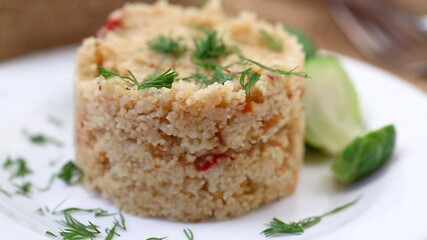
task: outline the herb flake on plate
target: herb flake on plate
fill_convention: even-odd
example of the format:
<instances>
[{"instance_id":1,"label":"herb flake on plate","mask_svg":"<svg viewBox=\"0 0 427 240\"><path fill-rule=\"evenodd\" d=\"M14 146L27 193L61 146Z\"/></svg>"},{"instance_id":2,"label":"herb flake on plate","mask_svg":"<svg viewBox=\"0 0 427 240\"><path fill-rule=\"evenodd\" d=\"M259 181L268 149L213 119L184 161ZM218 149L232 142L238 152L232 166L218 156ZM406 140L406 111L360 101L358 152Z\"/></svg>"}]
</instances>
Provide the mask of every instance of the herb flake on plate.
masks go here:
<instances>
[{"instance_id":1,"label":"herb flake on plate","mask_svg":"<svg viewBox=\"0 0 427 240\"><path fill-rule=\"evenodd\" d=\"M317 224L325 217L340 212L357 203L360 198L360 196L354 200L348 203L338 207L321 215L310 217L294 222L287 223L277 218L273 218L273 220L268 224L268 228L261 232L267 237L274 236L285 234L289 234L296 235L303 234L305 229L309 228Z\"/></svg>"}]
</instances>

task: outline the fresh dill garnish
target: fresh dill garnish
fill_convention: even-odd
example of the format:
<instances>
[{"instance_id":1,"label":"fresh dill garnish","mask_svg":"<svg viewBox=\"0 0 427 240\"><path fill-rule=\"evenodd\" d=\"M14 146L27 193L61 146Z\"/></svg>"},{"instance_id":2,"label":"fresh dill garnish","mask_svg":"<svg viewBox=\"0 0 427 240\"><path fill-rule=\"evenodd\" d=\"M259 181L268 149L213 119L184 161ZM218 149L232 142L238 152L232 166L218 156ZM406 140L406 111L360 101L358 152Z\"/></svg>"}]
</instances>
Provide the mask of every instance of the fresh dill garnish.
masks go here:
<instances>
[{"instance_id":1,"label":"fresh dill garnish","mask_svg":"<svg viewBox=\"0 0 427 240\"><path fill-rule=\"evenodd\" d=\"M217 64L215 64L214 71L213 73L209 75L205 73L198 72L192 73L190 76L186 77L180 79L185 80L191 80L191 79L203 85L210 85L214 83L224 84L227 81L233 80L238 74L239 73L230 73L225 70L226 69L222 67Z\"/></svg>"},{"instance_id":2,"label":"fresh dill garnish","mask_svg":"<svg viewBox=\"0 0 427 240\"><path fill-rule=\"evenodd\" d=\"M148 47L152 50L165 55L168 55L175 58L179 58L186 52L187 48L179 43L183 39L180 37L176 38L168 37L163 35L159 35L158 37L149 41L148 42Z\"/></svg>"},{"instance_id":3,"label":"fresh dill garnish","mask_svg":"<svg viewBox=\"0 0 427 240\"><path fill-rule=\"evenodd\" d=\"M237 73L229 73L225 71L225 69L217 65L215 68L214 75L213 73L212 83L218 82L217 83L223 84L227 81L232 80L237 76Z\"/></svg>"},{"instance_id":4,"label":"fresh dill garnish","mask_svg":"<svg viewBox=\"0 0 427 240\"><path fill-rule=\"evenodd\" d=\"M118 221L115 217L113 223L113 227L110 229L106 229L107 234L108 234L105 240L111 240L115 237L113 236L120 236L116 231L117 227L121 228L122 230L126 230L125 219L123 215L121 210L120 209L119 214L120 219Z\"/></svg>"},{"instance_id":5,"label":"fresh dill garnish","mask_svg":"<svg viewBox=\"0 0 427 240\"><path fill-rule=\"evenodd\" d=\"M58 236L56 235L50 231L47 231L46 230L45 235L49 237L55 238Z\"/></svg>"},{"instance_id":6,"label":"fresh dill garnish","mask_svg":"<svg viewBox=\"0 0 427 240\"><path fill-rule=\"evenodd\" d=\"M271 50L277 52L281 52L283 49L283 43L281 39L273 35L262 29L261 29L259 33L260 33L260 39L263 44Z\"/></svg>"},{"instance_id":7,"label":"fresh dill garnish","mask_svg":"<svg viewBox=\"0 0 427 240\"><path fill-rule=\"evenodd\" d=\"M89 209L85 209L73 207L69 208L63 209L54 213L57 214L69 214L81 212L86 213L94 213L94 216L97 217L103 217L116 215L118 213L110 213L106 210L99 208Z\"/></svg>"},{"instance_id":8,"label":"fresh dill garnish","mask_svg":"<svg viewBox=\"0 0 427 240\"><path fill-rule=\"evenodd\" d=\"M155 76L150 76L145 82L141 83L138 87L139 90L151 87L160 88L164 87L167 88L171 88L174 80L178 75L173 69L168 69L163 73L159 75Z\"/></svg>"},{"instance_id":9,"label":"fresh dill garnish","mask_svg":"<svg viewBox=\"0 0 427 240\"><path fill-rule=\"evenodd\" d=\"M6 169L12 166L13 164L14 166L14 161L8 156L3 164L3 168Z\"/></svg>"},{"instance_id":10,"label":"fresh dill garnish","mask_svg":"<svg viewBox=\"0 0 427 240\"><path fill-rule=\"evenodd\" d=\"M116 231L116 229L118 225L118 223L116 222L112 225L114 226L110 229L107 229L105 230L107 234L107 237L106 235L105 240L111 240L116 236L120 236Z\"/></svg>"},{"instance_id":11,"label":"fresh dill garnish","mask_svg":"<svg viewBox=\"0 0 427 240\"><path fill-rule=\"evenodd\" d=\"M148 240L163 240L167 238L167 236L163 237L160 237L162 238L156 237L152 237L145 239Z\"/></svg>"},{"instance_id":12,"label":"fresh dill garnish","mask_svg":"<svg viewBox=\"0 0 427 240\"><path fill-rule=\"evenodd\" d=\"M32 171L28 168L26 160L23 158L17 157L19 158L13 159L9 157L8 156L5 162L4 161L3 168L5 169L9 169L14 167L16 165L14 173L10 176L10 179L13 179L17 177L24 177L30 174L32 174Z\"/></svg>"},{"instance_id":13,"label":"fresh dill garnish","mask_svg":"<svg viewBox=\"0 0 427 240\"><path fill-rule=\"evenodd\" d=\"M214 59L202 59L204 60L193 59L193 62L195 65L208 70L214 70L215 68L218 64L216 60Z\"/></svg>"},{"instance_id":14,"label":"fresh dill garnish","mask_svg":"<svg viewBox=\"0 0 427 240\"><path fill-rule=\"evenodd\" d=\"M205 28L206 29L201 29L201 30L204 35L202 38L194 41L195 47L195 52L193 55L194 58L200 60L214 59L219 57L228 55L230 52L229 48L225 45L224 41L218 37L217 32L213 31L210 30Z\"/></svg>"},{"instance_id":15,"label":"fresh dill garnish","mask_svg":"<svg viewBox=\"0 0 427 240\"><path fill-rule=\"evenodd\" d=\"M32 187L32 183L30 182L25 182L25 183L18 185L19 184L14 184L14 185L17 189L15 193L19 195L25 196L29 196L30 192L31 194Z\"/></svg>"},{"instance_id":16,"label":"fresh dill garnish","mask_svg":"<svg viewBox=\"0 0 427 240\"><path fill-rule=\"evenodd\" d=\"M250 59L240 56L241 60L246 61L250 63L254 64L262 68L274 73L286 76L294 75L295 76L307 78L309 76L305 73L298 72L294 72L294 71L297 67L288 71L272 68Z\"/></svg>"},{"instance_id":17,"label":"fresh dill garnish","mask_svg":"<svg viewBox=\"0 0 427 240\"><path fill-rule=\"evenodd\" d=\"M251 71L251 69L250 68L243 71L242 72L240 78L240 84L242 88L245 92L247 96L251 99L251 94L250 96L252 86L258 81L259 81L261 75L259 73ZM246 77L249 80L245 81Z\"/></svg>"},{"instance_id":18,"label":"fresh dill garnish","mask_svg":"<svg viewBox=\"0 0 427 240\"><path fill-rule=\"evenodd\" d=\"M50 144L54 145L58 147L62 147L63 145L64 144L60 141L52 137L48 136L44 134L39 133L31 134L25 131L24 132L25 135L31 143L38 145L45 145Z\"/></svg>"},{"instance_id":19,"label":"fresh dill garnish","mask_svg":"<svg viewBox=\"0 0 427 240\"><path fill-rule=\"evenodd\" d=\"M0 186L0 193L1 193L10 198L12 197L12 194L5 190Z\"/></svg>"},{"instance_id":20,"label":"fresh dill garnish","mask_svg":"<svg viewBox=\"0 0 427 240\"><path fill-rule=\"evenodd\" d=\"M167 70L163 73L159 75L154 75L150 76L143 82L139 82L136 78L131 71L127 70L130 76L131 77L123 76L111 70L106 70L104 67L100 66L98 68L100 75L104 77L106 79L116 76L120 78L126 82L134 86L135 86L140 90L151 87L160 88L171 88L173 82L178 75L173 69L169 69Z\"/></svg>"},{"instance_id":21,"label":"fresh dill garnish","mask_svg":"<svg viewBox=\"0 0 427 240\"><path fill-rule=\"evenodd\" d=\"M193 232L189 229L184 229L183 231L186 236L188 240L194 240L194 236Z\"/></svg>"},{"instance_id":22,"label":"fresh dill garnish","mask_svg":"<svg viewBox=\"0 0 427 240\"><path fill-rule=\"evenodd\" d=\"M321 215L317 216L310 217L300 220L296 222L286 223L276 218L275 218L267 225L270 226L261 233L268 237L283 234L303 234L304 230L317 224L325 217L339 212L355 204L360 198L360 196L353 201L341 206L334 209Z\"/></svg>"},{"instance_id":23,"label":"fresh dill garnish","mask_svg":"<svg viewBox=\"0 0 427 240\"><path fill-rule=\"evenodd\" d=\"M122 213L122 211L120 208L119 215L120 220L119 218L119 220L115 219L114 220L121 229L126 230L127 230L126 226L126 222L124 217Z\"/></svg>"},{"instance_id":24,"label":"fresh dill garnish","mask_svg":"<svg viewBox=\"0 0 427 240\"><path fill-rule=\"evenodd\" d=\"M58 175L58 178L62 180L68 185L76 184L76 183L80 182L81 178L82 178L83 174L82 170L77 167L72 161L69 161L63 166Z\"/></svg>"},{"instance_id":25,"label":"fresh dill garnish","mask_svg":"<svg viewBox=\"0 0 427 240\"><path fill-rule=\"evenodd\" d=\"M60 231L60 235L62 236L64 240L79 239L91 239L96 238L96 236L100 234L99 227L95 225L89 221L87 226L79 221L73 217L69 214L65 214L65 219L58 222L65 227L65 228Z\"/></svg>"}]
</instances>

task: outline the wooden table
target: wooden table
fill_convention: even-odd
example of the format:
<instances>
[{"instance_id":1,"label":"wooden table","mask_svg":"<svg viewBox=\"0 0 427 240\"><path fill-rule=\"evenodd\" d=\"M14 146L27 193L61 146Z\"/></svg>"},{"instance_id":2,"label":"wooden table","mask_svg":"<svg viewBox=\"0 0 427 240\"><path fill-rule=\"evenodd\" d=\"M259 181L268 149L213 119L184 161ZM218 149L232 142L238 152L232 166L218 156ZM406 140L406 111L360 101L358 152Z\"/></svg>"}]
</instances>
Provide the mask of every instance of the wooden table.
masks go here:
<instances>
[{"instance_id":1,"label":"wooden table","mask_svg":"<svg viewBox=\"0 0 427 240\"><path fill-rule=\"evenodd\" d=\"M55 0L34 0L30 1L22 0L9 1L5 0L0 0L0 60L24 54L36 50L72 43L79 42L83 37L91 35L103 24L108 13L112 10L121 6L126 0L105 0L101 1L75 0L71 1ZM282 22L286 25L298 27L307 32L319 48L327 49L365 61L386 69L400 76L427 92L427 77L419 78L411 76L394 68L390 68L377 60L365 56L352 44L336 25L330 15L326 6L326 0L223 0L226 11L233 14L240 10L256 11L261 17L274 22ZM427 14L427 0L387 0L416 14ZM185 4L192 4L196 0L170 0L170 2L179 2Z\"/></svg>"}]
</instances>

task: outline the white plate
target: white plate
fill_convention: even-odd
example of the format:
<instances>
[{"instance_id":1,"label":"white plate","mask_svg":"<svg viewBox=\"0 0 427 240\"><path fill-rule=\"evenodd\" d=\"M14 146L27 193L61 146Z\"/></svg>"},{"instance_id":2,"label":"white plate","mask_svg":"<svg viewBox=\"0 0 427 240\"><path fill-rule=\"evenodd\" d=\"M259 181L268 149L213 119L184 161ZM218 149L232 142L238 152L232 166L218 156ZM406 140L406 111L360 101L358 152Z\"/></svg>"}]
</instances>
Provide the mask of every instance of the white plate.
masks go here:
<instances>
[{"instance_id":1,"label":"white plate","mask_svg":"<svg viewBox=\"0 0 427 240\"><path fill-rule=\"evenodd\" d=\"M168 239L186 239L182 231L185 227L192 230L197 240L224 239L265 239L260 233L272 217L278 217L286 221L296 220L322 213L363 195L356 205L338 214L325 218L319 225L307 230L302 236L287 236L286 239L427 239L427 229L424 217L427 213L427 193L425 185L427 181L427 156L426 152L427 120L427 99L425 94L387 73L364 63L341 56L342 61L354 81L359 92L366 126L372 129L391 123L395 124L398 134L397 148L387 167L355 186L345 189L334 183L330 168L330 161L310 161L305 164L299 185L295 193L290 197L262 207L242 217L228 221L201 223L179 223L156 219L142 218L126 215L128 230L119 232L123 236L115 238L129 240L168 236ZM0 64L0 127L0 162L8 155L26 157L35 174L27 178L39 186L44 186L52 173L58 170L63 162L73 158L72 135L72 79L74 64L75 47L67 47L46 52L39 53ZM118 211L112 204L94 195L86 193L80 186L68 187L57 181L51 190L44 193L35 191L31 198L20 197L8 198L0 193L0 239L45 239L44 234L47 230L57 233L60 226L55 220L61 217L49 215L39 216L34 212L40 207L47 206L52 208L64 199L68 199L62 207L80 207L87 208L100 207L113 211ZM38 147L29 143L22 133L23 129L33 132L42 132L60 139L65 143L65 147L59 148L52 146ZM112 226L112 218L91 218L86 215L77 215L80 220L90 219L104 228ZM6 171L0 168L0 186L6 189L12 190ZM56 127L47 121L48 116L55 116L63 121L64 127ZM56 159L60 160L56 166L49 166L49 162Z\"/></svg>"}]
</instances>

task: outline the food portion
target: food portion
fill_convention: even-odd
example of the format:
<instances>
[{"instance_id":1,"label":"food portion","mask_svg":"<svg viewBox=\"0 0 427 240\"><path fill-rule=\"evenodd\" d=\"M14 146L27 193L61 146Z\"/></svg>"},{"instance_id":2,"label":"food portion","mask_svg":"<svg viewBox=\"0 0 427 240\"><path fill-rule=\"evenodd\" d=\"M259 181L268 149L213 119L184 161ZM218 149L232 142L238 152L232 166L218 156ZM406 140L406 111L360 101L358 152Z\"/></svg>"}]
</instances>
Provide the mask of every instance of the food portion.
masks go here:
<instances>
[{"instance_id":1,"label":"food portion","mask_svg":"<svg viewBox=\"0 0 427 240\"><path fill-rule=\"evenodd\" d=\"M272 25L256 18L255 14L243 12L236 17L226 16L217 1L211 1L202 9L170 5L164 2L153 4L129 4L112 13L106 25L99 31L97 36L85 40L78 53L75 80L75 129L76 163L84 172L83 183L89 191L97 191L104 197L111 200L125 211L143 216L160 217L182 221L201 221L209 219L225 219L241 215L261 205L291 194L296 186L304 152L303 69L305 57L300 44L279 25Z\"/></svg>"}]
</instances>

